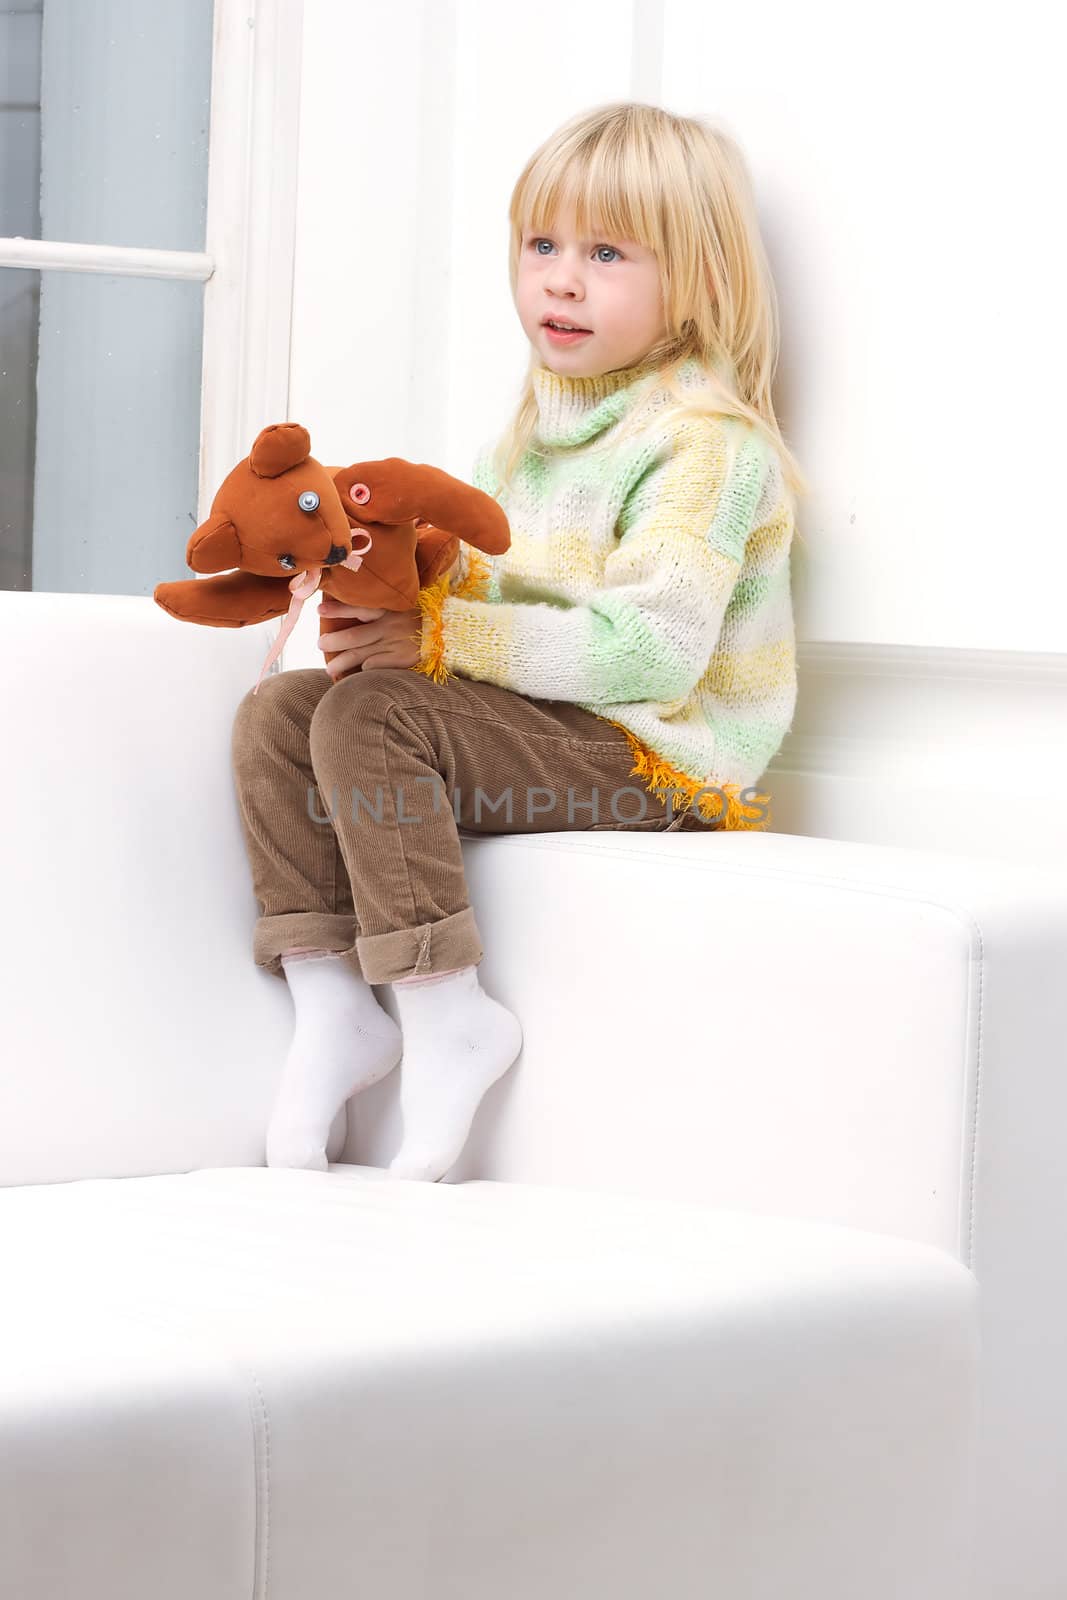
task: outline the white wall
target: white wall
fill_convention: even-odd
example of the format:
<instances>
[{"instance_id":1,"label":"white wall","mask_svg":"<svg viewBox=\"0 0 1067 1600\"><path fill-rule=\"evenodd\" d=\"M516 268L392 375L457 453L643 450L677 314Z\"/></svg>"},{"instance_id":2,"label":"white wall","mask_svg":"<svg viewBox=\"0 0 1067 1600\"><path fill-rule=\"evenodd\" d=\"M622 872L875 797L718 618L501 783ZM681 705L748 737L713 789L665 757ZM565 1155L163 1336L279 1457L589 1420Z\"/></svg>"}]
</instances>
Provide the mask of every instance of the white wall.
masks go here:
<instances>
[{"instance_id":1,"label":"white wall","mask_svg":"<svg viewBox=\"0 0 1067 1600\"><path fill-rule=\"evenodd\" d=\"M877 17L867 8L764 0L757 13L744 6L666 5L664 102L677 109L712 110L732 127L750 153L782 299L784 407L792 436L818 488L802 519L812 556L797 585L803 638L1020 650L1067 651L1067 544L1058 481L1064 422L1061 376L1065 350L1063 165L1062 48L1054 8L1026 1L1012 8L908 1Z\"/></svg>"},{"instance_id":2,"label":"white wall","mask_svg":"<svg viewBox=\"0 0 1067 1600\"><path fill-rule=\"evenodd\" d=\"M584 103L630 95L631 50L630 7L618 4L544 5L535 16L477 0L343 7L326 0L306 0L290 417L308 425L318 459L341 462L397 454L431 462L468 479L477 445L500 427L517 398L527 347L512 303L507 273L507 208L511 189L526 157L554 126ZM309 618L303 617L286 665L321 663ZM562 53L551 40L570 39L572 48Z\"/></svg>"},{"instance_id":3,"label":"white wall","mask_svg":"<svg viewBox=\"0 0 1067 1600\"><path fill-rule=\"evenodd\" d=\"M802 675L795 728L774 764L777 828L977 850L1063 849L1063 823L1042 811L1024 840L1000 838L973 804L974 783L1060 781L1067 672L1067 545L1058 476L1064 336L1059 69L1052 10L1027 0L1010 13L959 4L903 4L881 21L862 8L765 0L761 7L548 0L531 13L480 0L354 6L306 0L290 414L311 428L314 453L327 462L403 454L467 476L476 444L502 424L515 396L526 352L507 282L507 199L521 166L538 141L575 110L615 98L643 98L726 125L748 154L781 303L783 346L776 398L781 422L814 487L799 516L807 547L794 551L794 590ZM959 787L933 811L920 795L888 812L884 802L886 761L909 782L948 741ZM961 688L939 721L926 722L929 684L948 673ZM851 685L857 656L878 694L849 693L847 723L839 724L842 678ZM287 664L322 663L310 625ZM990 722L986 689L1006 669ZM1038 652L1038 679L1018 669ZM902 650L918 665L901 675Z\"/></svg>"}]
</instances>

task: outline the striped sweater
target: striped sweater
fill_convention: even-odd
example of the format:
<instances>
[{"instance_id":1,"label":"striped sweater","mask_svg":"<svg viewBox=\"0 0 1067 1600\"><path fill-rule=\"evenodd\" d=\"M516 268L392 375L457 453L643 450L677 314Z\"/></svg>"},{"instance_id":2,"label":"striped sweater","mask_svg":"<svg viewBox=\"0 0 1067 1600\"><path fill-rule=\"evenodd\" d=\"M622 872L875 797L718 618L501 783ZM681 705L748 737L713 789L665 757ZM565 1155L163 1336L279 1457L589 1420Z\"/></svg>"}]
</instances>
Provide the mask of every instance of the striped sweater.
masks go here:
<instances>
[{"instance_id":1,"label":"striped sweater","mask_svg":"<svg viewBox=\"0 0 1067 1600\"><path fill-rule=\"evenodd\" d=\"M671 416L669 396L651 394L655 368L643 364L598 376L577 378L534 367L538 454L527 451L508 491L492 474L492 441L478 451L472 481L499 501L510 519L511 546L493 558L464 543L452 569L420 592L422 654L415 669L443 683L453 674L496 684L529 697L574 702L625 731L634 759L631 772L662 800L673 790L675 813L690 805L729 828L764 828L770 821L770 795L755 787L790 728L796 700L796 664L789 561L795 514L777 455L750 426L733 419ZM706 382L700 363L690 360L678 375L684 388ZM623 423L635 429L633 437L619 438Z\"/></svg>"}]
</instances>

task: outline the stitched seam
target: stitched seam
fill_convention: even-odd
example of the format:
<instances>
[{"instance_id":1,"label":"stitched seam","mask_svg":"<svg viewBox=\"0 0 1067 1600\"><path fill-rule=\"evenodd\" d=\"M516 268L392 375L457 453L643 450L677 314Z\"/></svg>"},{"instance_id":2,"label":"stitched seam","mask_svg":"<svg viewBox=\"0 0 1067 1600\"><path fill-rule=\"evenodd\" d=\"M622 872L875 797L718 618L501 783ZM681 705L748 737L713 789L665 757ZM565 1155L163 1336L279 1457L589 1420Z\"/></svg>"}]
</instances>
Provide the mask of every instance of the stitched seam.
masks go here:
<instances>
[{"instance_id":1,"label":"stitched seam","mask_svg":"<svg viewBox=\"0 0 1067 1600\"><path fill-rule=\"evenodd\" d=\"M628 760L632 760L629 745L625 740L608 738L596 739L584 739L580 737L574 737L567 741L578 748L602 750L613 752L617 751L625 756Z\"/></svg>"},{"instance_id":2,"label":"stitched seam","mask_svg":"<svg viewBox=\"0 0 1067 1600\"><path fill-rule=\"evenodd\" d=\"M489 711L483 715L472 712L450 709L445 713L423 701L410 704L397 702L395 708L416 715L422 712L432 713L447 720L462 719L494 727L498 726L500 719ZM603 750L619 750L623 748L624 741L607 737L597 740L585 740L569 734L530 733L522 735L525 741L538 740ZM622 752L629 755L628 745Z\"/></svg>"},{"instance_id":3,"label":"stitched seam","mask_svg":"<svg viewBox=\"0 0 1067 1600\"><path fill-rule=\"evenodd\" d=\"M971 1133L971 1158L968 1201L969 1211L969 1223L966 1265L973 1271L976 1218L976 1188L979 1112L982 1084L983 1007L984 995L984 945L980 928L975 924L978 948L977 1001L977 1022L976 1026L974 1106Z\"/></svg>"},{"instance_id":4,"label":"stitched seam","mask_svg":"<svg viewBox=\"0 0 1067 1600\"><path fill-rule=\"evenodd\" d=\"M663 816L644 817L605 822L590 823L585 829L571 830L558 830L547 829L543 831L617 831L624 832L642 829L668 831L665 811Z\"/></svg>"},{"instance_id":5,"label":"stitched seam","mask_svg":"<svg viewBox=\"0 0 1067 1600\"><path fill-rule=\"evenodd\" d=\"M429 954L431 938L431 925L427 924L420 943L417 954L412 976L419 974L429 962Z\"/></svg>"},{"instance_id":6,"label":"stitched seam","mask_svg":"<svg viewBox=\"0 0 1067 1600\"><path fill-rule=\"evenodd\" d=\"M628 747L621 747L621 742L609 737L593 741L585 741L564 735L546 734L530 734L523 737L527 745L544 741L554 745L562 744L569 749L593 750L611 755L622 756L629 762L630 754ZM609 823L596 823L578 831L592 831L626 825L631 822L637 826L662 827L666 830L666 812L662 818L640 819L628 819L623 824ZM421 702L414 707L393 703L389 708L388 716L392 716L394 712L402 712L409 715L424 711L440 716L433 707ZM456 717L474 721L480 725L497 724L494 719L460 711L455 713ZM546 824L544 831L557 831L557 824ZM449 712L449 721L453 714Z\"/></svg>"},{"instance_id":7,"label":"stitched seam","mask_svg":"<svg viewBox=\"0 0 1067 1600\"><path fill-rule=\"evenodd\" d=\"M401 708L391 702L379 725L383 766L389 791L389 802L393 815L392 821L403 866L405 879L408 889L411 910L410 915L411 922L416 928L424 925L418 914L411 877L411 871L406 852L401 826L398 821L393 787L389 748L386 741L386 732L395 715ZM415 966L422 957L421 949Z\"/></svg>"},{"instance_id":8,"label":"stitched seam","mask_svg":"<svg viewBox=\"0 0 1067 1600\"><path fill-rule=\"evenodd\" d=\"M250 1380L255 1395L252 1409L255 1494L255 1537L253 1591L254 1600L268 1600L270 1585L270 1467L271 1445L269 1414L259 1381L253 1373Z\"/></svg>"},{"instance_id":9,"label":"stitched seam","mask_svg":"<svg viewBox=\"0 0 1067 1600\"><path fill-rule=\"evenodd\" d=\"M330 828L332 847L330 854L331 867L330 872L330 907L333 914L338 914L337 899L337 863L340 852L339 842L337 838L335 826L331 818Z\"/></svg>"}]
</instances>

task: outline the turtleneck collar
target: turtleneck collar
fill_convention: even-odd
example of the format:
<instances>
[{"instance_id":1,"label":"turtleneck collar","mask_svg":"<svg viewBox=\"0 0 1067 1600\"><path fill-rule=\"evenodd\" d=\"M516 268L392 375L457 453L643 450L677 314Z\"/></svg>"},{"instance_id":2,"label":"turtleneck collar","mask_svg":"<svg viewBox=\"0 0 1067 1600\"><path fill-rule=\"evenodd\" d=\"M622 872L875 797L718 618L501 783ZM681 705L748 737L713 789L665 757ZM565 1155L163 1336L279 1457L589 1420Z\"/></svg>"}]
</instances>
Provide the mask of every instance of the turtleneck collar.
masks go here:
<instances>
[{"instance_id":1,"label":"turtleneck collar","mask_svg":"<svg viewBox=\"0 0 1067 1600\"><path fill-rule=\"evenodd\" d=\"M531 379L538 412L533 439L544 445L570 447L583 445L607 430L626 414L646 387L651 388L659 364L643 361L629 367L594 376L573 376L556 373L539 363L532 368ZM687 385L704 378L696 358L690 358L679 371L679 382Z\"/></svg>"}]
</instances>

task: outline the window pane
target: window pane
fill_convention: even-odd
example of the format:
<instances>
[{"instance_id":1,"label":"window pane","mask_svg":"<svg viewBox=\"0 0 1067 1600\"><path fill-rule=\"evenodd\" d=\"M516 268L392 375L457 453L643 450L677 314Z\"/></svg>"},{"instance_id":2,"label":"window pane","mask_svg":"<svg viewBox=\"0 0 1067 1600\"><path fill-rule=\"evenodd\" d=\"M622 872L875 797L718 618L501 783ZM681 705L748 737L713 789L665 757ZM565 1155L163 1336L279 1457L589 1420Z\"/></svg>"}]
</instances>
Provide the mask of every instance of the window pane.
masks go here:
<instances>
[{"instance_id":1,"label":"window pane","mask_svg":"<svg viewBox=\"0 0 1067 1600\"><path fill-rule=\"evenodd\" d=\"M9 268L0 270L0 569L4 588L148 595L161 580L191 576L183 561L186 542L196 524L200 410L203 283Z\"/></svg>"},{"instance_id":2,"label":"window pane","mask_svg":"<svg viewBox=\"0 0 1067 1600\"><path fill-rule=\"evenodd\" d=\"M39 237L40 201L40 111L39 107L41 20L41 0L28 0L27 9L0 12L0 236Z\"/></svg>"},{"instance_id":3,"label":"window pane","mask_svg":"<svg viewBox=\"0 0 1067 1600\"><path fill-rule=\"evenodd\" d=\"M35 8L0 17L0 80L7 84L0 124L4 154L0 174L0 235L63 241L201 251L205 243L209 107L214 0L45 0Z\"/></svg>"}]
</instances>

